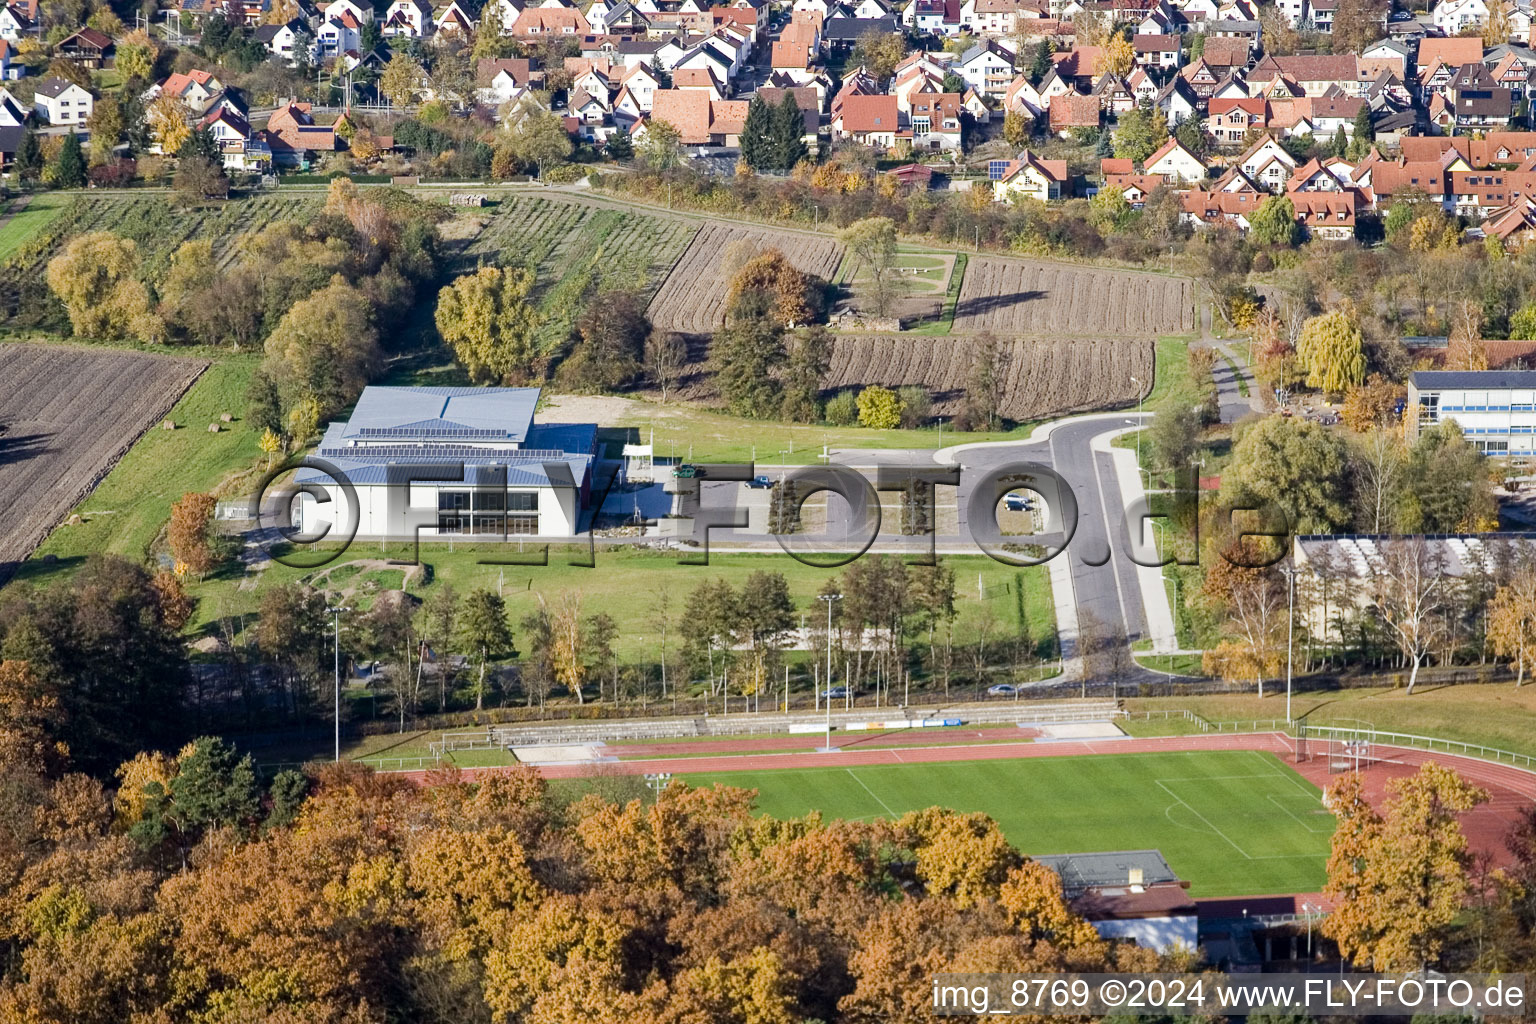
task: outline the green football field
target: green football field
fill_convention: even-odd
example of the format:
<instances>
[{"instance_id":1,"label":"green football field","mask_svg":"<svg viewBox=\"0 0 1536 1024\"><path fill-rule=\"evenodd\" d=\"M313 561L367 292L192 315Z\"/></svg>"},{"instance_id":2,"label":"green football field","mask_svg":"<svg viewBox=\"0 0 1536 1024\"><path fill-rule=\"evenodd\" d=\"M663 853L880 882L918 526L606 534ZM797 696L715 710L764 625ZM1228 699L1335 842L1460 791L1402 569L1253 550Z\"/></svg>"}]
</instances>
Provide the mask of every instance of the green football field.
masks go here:
<instances>
[{"instance_id":1,"label":"green football field","mask_svg":"<svg viewBox=\"0 0 1536 1024\"><path fill-rule=\"evenodd\" d=\"M1321 806L1321 792L1269 753L1233 751L1082 756L900 765L712 773L683 776L692 785L719 783L758 789L758 809L777 817L797 817L818 809L828 818L857 819L897 815L935 805L992 816L1018 850L1033 855L1157 848L1197 897L1315 892L1321 888L1335 818Z\"/></svg>"}]
</instances>

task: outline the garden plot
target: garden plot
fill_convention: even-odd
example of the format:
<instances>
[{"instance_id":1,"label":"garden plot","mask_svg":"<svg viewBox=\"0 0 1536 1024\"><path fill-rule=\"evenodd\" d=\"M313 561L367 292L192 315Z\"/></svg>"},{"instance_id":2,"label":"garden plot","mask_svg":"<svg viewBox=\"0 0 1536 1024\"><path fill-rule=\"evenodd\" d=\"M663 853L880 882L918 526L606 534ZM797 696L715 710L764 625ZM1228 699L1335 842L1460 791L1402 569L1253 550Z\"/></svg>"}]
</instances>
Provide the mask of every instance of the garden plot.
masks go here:
<instances>
[{"instance_id":1,"label":"garden plot","mask_svg":"<svg viewBox=\"0 0 1536 1024\"><path fill-rule=\"evenodd\" d=\"M1194 330L1194 297L1190 280L1145 273L1064 264L975 256L970 259L960 292L953 325L954 334L1046 334L1085 337L1122 335L1148 337Z\"/></svg>"},{"instance_id":2,"label":"garden plot","mask_svg":"<svg viewBox=\"0 0 1536 1024\"><path fill-rule=\"evenodd\" d=\"M720 261L727 247L738 241L751 241L764 249L778 248L799 271L831 281L839 270L843 247L833 239L791 232L729 224L709 224L702 228L668 275L650 304L649 316L653 324L660 329L692 334L709 334L725 325L729 282L722 272Z\"/></svg>"}]
</instances>

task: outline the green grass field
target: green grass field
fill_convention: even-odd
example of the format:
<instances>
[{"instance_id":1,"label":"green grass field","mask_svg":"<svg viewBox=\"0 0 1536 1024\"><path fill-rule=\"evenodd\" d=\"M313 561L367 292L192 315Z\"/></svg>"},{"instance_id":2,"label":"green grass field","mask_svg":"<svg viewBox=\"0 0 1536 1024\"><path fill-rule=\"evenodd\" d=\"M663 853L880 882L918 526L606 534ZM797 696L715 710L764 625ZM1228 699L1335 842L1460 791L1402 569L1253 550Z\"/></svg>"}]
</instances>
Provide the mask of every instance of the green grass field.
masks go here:
<instances>
[{"instance_id":1,"label":"green grass field","mask_svg":"<svg viewBox=\"0 0 1536 1024\"><path fill-rule=\"evenodd\" d=\"M0 260L7 258L35 234L57 217L70 202L72 197L56 194L41 194L33 197L24 208L20 210L0 227Z\"/></svg>"},{"instance_id":2,"label":"green grass field","mask_svg":"<svg viewBox=\"0 0 1536 1024\"><path fill-rule=\"evenodd\" d=\"M757 808L776 817L798 817L817 809L830 818L853 819L894 816L935 805L992 816L1018 850L1033 855L1157 848L1199 898L1317 891L1321 887L1334 819L1321 805L1321 792L1271 755L1250 751L1115 755L686 775L690 785L724 784L758 789Z\"/></svg>"}]
</instances>

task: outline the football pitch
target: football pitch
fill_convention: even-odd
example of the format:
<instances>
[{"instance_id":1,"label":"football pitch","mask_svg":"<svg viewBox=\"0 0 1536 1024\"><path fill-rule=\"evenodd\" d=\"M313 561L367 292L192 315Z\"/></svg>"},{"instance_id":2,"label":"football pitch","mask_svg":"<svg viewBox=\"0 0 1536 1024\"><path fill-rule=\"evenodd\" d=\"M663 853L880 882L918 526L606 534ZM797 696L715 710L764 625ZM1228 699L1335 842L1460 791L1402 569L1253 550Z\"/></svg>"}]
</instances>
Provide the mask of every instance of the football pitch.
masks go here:
<instances>
[{"instance_id":1,"label":"football pitch","mask_svg":"<svg viewBox=\"0 0 1536 1024\"><path fill-rule=\"evenodd\" d=\"M923 764L709 773L683 776L690 785L722 784L758 789L757 809L783 819L821 810L825 817L858 820L897 815L935 805L992 816L1015 847L1032 855L1157 848L1181 878L1191 883L1191 896L1212 897L1314 892L1321 888L1335 819L1322 805L1320 791L1271 754L1250 750L1035 758Z\"/></svg>"}]
</instances>

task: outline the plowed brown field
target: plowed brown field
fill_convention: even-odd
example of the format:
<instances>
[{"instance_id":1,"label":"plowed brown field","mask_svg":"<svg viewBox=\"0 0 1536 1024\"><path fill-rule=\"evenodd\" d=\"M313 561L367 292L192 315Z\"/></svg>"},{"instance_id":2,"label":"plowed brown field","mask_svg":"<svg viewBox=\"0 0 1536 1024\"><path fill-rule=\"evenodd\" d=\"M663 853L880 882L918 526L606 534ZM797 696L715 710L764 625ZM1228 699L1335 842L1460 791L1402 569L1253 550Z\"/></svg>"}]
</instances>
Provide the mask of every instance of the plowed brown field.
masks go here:
<instances>
[{"instance_id":1,"label":"plowed brown field","mask_svg":"<svg viewBox=\"0 0 1536 1024\"><path fill-rule=\"evenodd\" d=\"M832 239L717 222L702 228L668 275L649 306L649 318L660 329L690 334L711 333L725 324L728 283L721 271L720 260L728 245L741 240L754 242L763 248L777 248L801 271L829 280L835 275L842 257L843 247Z\"/></svg>"},{"instance_id":2,"label":"plowed brown field","mask_svg":"<svg viewBox=\"0 0 1536 1024\"><path fill-rule=\"evenodd\" d=\"M953 334L962 335L990 332L999 335L1042 334L1090 337L1117 335L1148 337L1194 330L1192 283L1188 280L1132 271L972 256L963 279L953 322Z\"/></svg>"},{"instance_id":3,"label":"plowed brown field","mask_svg":"<svg viewBox=\"0 0 1536 1024\"><path fill-rule=\"evenodd\" d=\"M1001 413L1007 418L1022 421L1125 404L1138 398L1138 386L1129 378L1152 379L1154 344L1150 339L1072 339L1017 339L1008 343L1009 361ZM951 337L905 337L893 335L844 336L835 339L832 364L823 386L833 390L879 384L891 387L921 384L933 395L935 414L950 415L959 410L972 367L975 341Z\"/></svg>"},{"instance_id":4,"label":"plowed brown field","mask_svg":"<svg viewBox=\"0 0 1536 1024\"><path fill-rule=\"evenodd\" d=\"M66 513L85 496L144 431L169 411L177 399L206 368L206 362L129 352L0 343L0 503L0 584Z\"/></svg>"}]
</instances>

